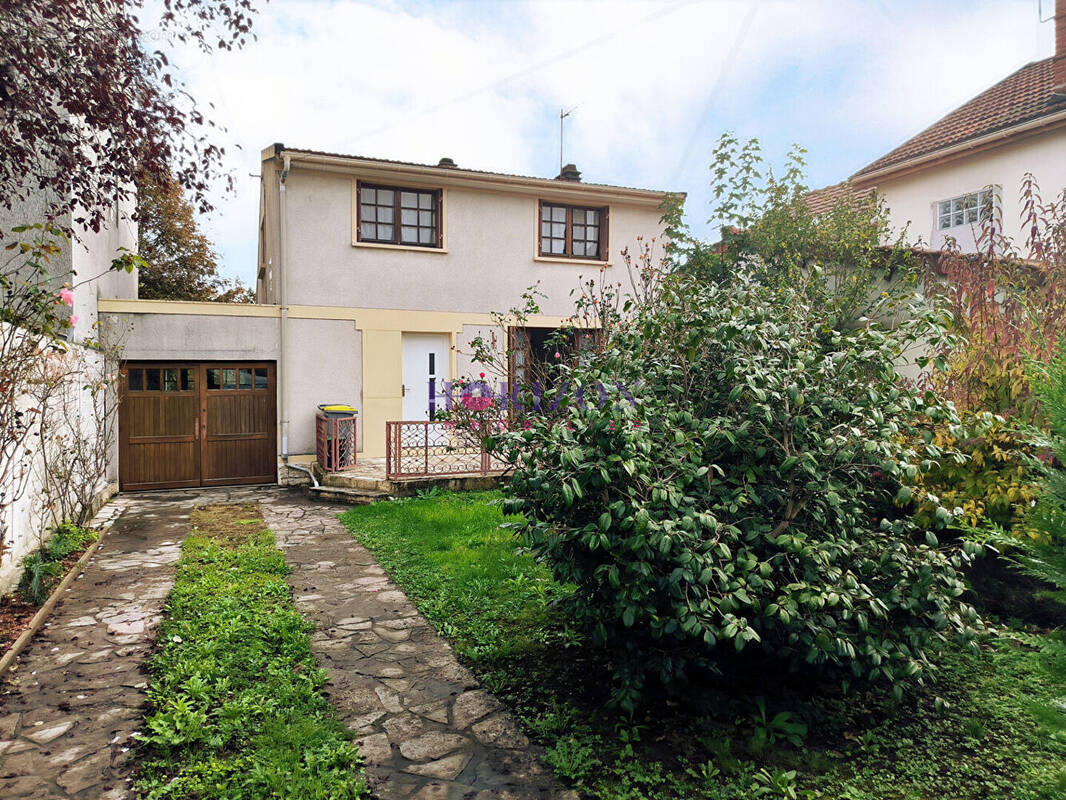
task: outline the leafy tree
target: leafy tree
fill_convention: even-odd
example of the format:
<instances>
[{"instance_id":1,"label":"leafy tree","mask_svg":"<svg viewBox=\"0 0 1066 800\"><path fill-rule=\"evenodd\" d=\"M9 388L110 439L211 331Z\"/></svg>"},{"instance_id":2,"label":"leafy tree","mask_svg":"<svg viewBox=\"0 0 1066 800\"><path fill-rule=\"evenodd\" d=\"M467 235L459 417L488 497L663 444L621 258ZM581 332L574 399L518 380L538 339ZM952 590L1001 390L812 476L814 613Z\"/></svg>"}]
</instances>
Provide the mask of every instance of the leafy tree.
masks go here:
<instances>
[{"instance_id":1,"label":"leafy tree","mask_svg":"<svg viewBox=\"0 0 1066 800\"><path fill-rule=\"evenodd\" d=\"M675 267L701 280L723 283L740 273L749 273L769 288L788 290L816 267L831 290L823 298L833 306L835 325L844 325L875 312L890 315L905 308L918 289L924 261L917 250L906 242L904 232L892 232L884 201L873 193L862 195L843 191L822 210L815 210L805 178L804 149L794 146L782 170L776 171L765 163L758 139L741 141L728 132L720 137L711 166L713 206L711 222L719 224L720 241L712 246L693 238L683 222L680 199L667 201L664 217Z\"/></svg>"},{"instance_id":2,"label":"leafy tree","mask_svg":"<svg viewBox=\"0 0 1066 800\"><path fill-rule=\"evenodd\" d=\"M572 613L599 643L614 650L616 701L629 709L639 702L649 675L671 685L717 668L731 653L752 651L799 669L844 668L853 678L888 682L897 691L929 670L940 642L951 635L967 641L978 623L974 611L958 599L965 588L956 570L969 560L969 546L945 545L891 508L899 481L931 465L943 452L918 434L926 421L953 418L934 396L899 384L895 364L908 347L939 332L934 318L919 308L892 329L871 323L838 328L833 288L814 264L806 266L795 285L766 285L759 270L738 271L721 284L695 280L682 273L666 277L651 303L637 305L600 348L559 366L558 386L605 386L608 402L576 402L572 388L556 390L561 412L553 418L531 418L491 440L495 453L514 466L507 488L510 510L523 514L522 537L563 582L577 586ZM619 380L630 388L635 404L614 388ZM951 514L939 507L934 516L942 526Z\"/></svg>"},{"instance_id":3,"label":"leafy tree","mask_svg":"<svg viewBox=\"0 0 1066 800\"><path fill-rule=\"evenodd\" d=\"M138 193L139 254L148 264L139 271L139 296L145 299L250 302L254 299L239 281L230 283L218 275L217 257L207 237L198 229L192 205L186 198L181 186L176 180L141 183Z\"/></svg>"},{"instance_id":4,"label":"leafy tree","mask_svg":"<svg viewBox=\"0 0 1066 800\"><path fill-rule=\"evenodd\" d=\"M213 178L219 177L223 149L201 134L212 125L182 86L163 50L151 50L148 43L161 38L170 43L194 43L206 51L241 47L250 37L252 0L163 0L158 4L135 0L102 3L95 0L0 0L0 153L0 204L9 209L31 196L44 199L46 216L52 220L65 210L76 212L74 222L98 231L116 198L130 198L134 186L147 178L162 180L170 167L201 210L208 209L207 191Z\"/></svg>"}]
</instances>

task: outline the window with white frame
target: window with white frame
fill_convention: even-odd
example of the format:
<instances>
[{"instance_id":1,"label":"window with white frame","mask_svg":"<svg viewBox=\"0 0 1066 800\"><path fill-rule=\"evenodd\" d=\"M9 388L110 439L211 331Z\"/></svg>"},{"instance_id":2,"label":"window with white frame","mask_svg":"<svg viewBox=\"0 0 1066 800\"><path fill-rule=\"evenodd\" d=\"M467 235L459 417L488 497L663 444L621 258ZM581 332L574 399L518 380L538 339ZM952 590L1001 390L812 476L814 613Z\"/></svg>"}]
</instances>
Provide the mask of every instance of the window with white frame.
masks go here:
<instances>
[{"instance_id":1,"label":"window with white frame","mask_svg":"<svg viewBox=\"0 0 1066 800\"><path fill-rule=\"evenodd\" d=\"M937 229L942 230L963 225L971 225L986 221L991 218L995 196L992 186L985 189L937 202Z\"/></svg>"}]
</instances>

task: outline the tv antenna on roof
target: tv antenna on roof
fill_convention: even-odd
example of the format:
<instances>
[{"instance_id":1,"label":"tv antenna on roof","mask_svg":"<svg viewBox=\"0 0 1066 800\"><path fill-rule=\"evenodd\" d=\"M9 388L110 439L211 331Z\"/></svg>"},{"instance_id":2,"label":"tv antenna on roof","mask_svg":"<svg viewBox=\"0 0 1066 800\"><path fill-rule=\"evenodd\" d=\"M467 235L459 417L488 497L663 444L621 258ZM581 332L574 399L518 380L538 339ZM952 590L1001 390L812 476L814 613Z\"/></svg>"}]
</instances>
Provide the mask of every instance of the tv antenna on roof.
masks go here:
<instances>
[{"instance_id":1,"label":"tv antenna on roof","mask_svg":"<svg viewBox=\"0 0 1066 800\"><path fill-rule=\"evenodd\" d=\"M561 172L564 164L563 143L564 120L571 115L571 114L577 107L576 105L568 110L561 108L559 113L560 131L560 138L559 142L560 148L559 167Z\"/></svg>"}]
</instances>

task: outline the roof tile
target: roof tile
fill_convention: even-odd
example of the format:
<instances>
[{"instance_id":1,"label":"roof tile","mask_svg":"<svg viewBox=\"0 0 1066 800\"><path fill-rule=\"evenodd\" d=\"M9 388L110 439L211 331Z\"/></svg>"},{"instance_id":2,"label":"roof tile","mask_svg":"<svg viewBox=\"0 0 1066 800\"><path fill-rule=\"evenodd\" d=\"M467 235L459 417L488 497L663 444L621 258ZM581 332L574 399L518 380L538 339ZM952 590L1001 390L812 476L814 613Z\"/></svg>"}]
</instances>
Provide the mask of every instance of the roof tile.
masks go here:
<instances>
[{"instance_id":1,"label":"roof tile","mask_svg":"<svg viewBox=\"0 0 1066 800\"><path fill-rule=\"evenodd\" d=\"M866 174L988 134L1041 118L1066 109L1066 105L1053 96L1053 57L1028 64L950 113L923 131L853 175L854 180Z\"/></svg>"}]
</instances>

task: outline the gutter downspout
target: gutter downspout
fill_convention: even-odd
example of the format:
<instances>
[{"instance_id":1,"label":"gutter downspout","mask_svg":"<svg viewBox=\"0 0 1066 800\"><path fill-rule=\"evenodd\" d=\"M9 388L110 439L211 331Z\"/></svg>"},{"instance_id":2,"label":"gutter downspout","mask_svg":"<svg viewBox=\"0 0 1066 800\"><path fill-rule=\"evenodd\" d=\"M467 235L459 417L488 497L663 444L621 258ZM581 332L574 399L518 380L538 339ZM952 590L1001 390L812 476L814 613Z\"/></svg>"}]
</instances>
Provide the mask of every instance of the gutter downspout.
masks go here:
<instances>
[{"instance_id":1,"label":"gutter downspout","mask_svg":"<svg viewBox=\"0 0 1066 800\"><path fill-rule=\"evenodd\" d=\"M283 153L283 162L279 185L279 295L280 317L279 340L279 400L282 460L286 467L307 473L316 487L318 483L312 472L307 468L289 463L289 410L287 401L288 397L288 360L286 351L288 310L287 299L288 268L287 249L287 190L286 181L291 168L291 156L287 153Z\"/></svg>"}]
</instances>

